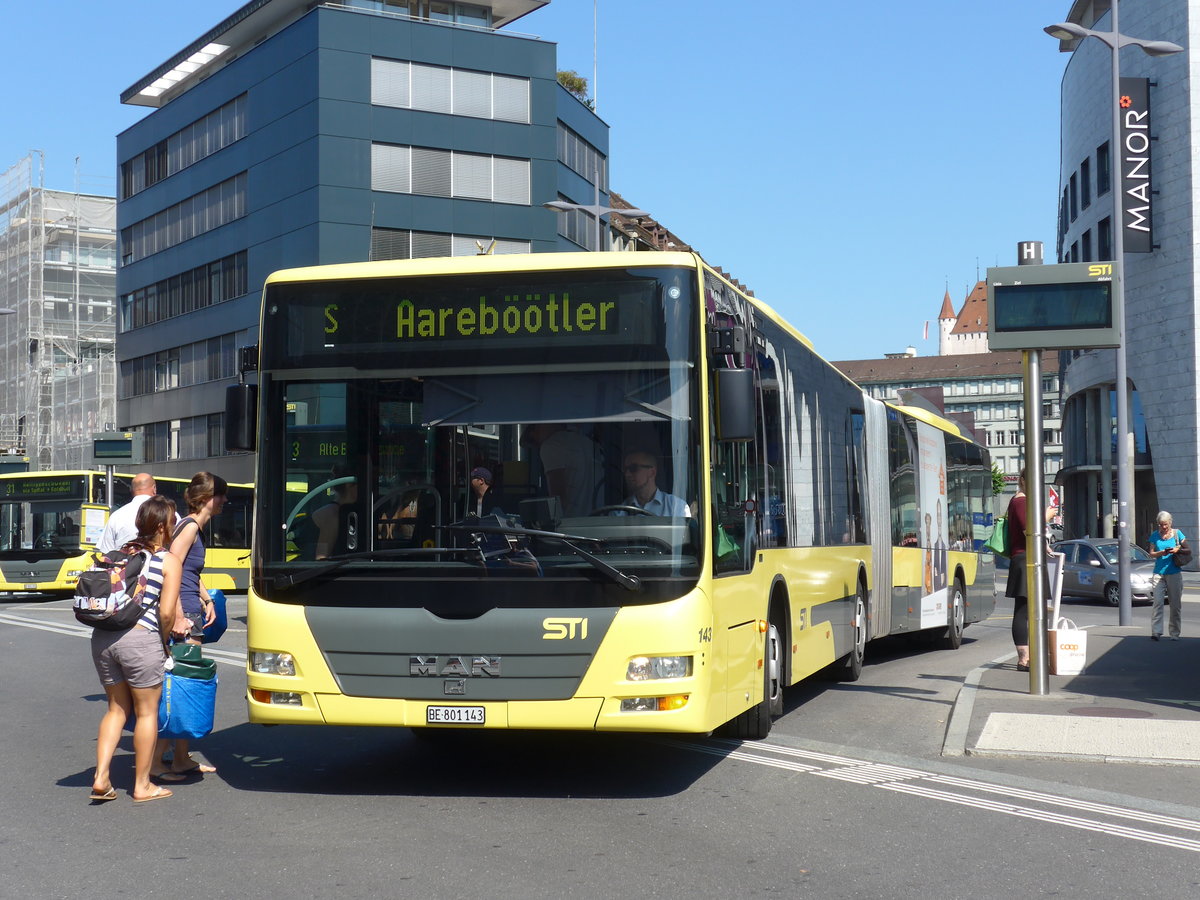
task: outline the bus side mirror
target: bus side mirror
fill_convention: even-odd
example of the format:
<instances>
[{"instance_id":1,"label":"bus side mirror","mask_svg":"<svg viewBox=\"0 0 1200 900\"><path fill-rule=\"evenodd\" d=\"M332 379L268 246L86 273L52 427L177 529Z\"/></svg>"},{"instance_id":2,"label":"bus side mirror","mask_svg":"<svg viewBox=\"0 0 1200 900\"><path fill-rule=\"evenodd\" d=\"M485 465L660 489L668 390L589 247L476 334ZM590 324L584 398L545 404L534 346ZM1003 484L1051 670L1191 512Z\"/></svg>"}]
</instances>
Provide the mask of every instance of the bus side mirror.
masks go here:
<instances>
[{"instance_id":1,"label":"bus side mirror","mask_svg":"<svg viewBox=\"0 0 1200 900\"><path fill-rule=\"evenodd\" d=\"M755 435L754 371L750 369L717 369L717 421L716 425L717 439L721 441L751 441Z\"/></svg>"},{"instance_id":2,"label":"bus side mirror","mask_svg":"<svg viewBox=\"0 0 1200 900\"><path fill-rule=\"evenodd\" d=\"M225 450L230 451L255 451L256 445L257 385L241 383L226 388L225 421Z\"/></svg>"}]
</instances>

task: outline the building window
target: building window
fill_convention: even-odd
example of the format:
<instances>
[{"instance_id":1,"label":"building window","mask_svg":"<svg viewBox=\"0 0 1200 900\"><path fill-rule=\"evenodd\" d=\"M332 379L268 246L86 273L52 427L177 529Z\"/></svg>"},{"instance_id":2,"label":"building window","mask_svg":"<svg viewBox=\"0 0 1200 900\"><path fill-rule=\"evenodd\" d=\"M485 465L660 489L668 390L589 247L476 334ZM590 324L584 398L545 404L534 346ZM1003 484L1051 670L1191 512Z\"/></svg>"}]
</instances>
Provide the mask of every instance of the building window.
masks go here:
<instances>
[{"instance_id":1,"label":"building window","mask_svg":"<svg viewBox=\"0 0 1200 900\"><path fill-rule=\"evenodd\" d=\"M522 123L530 122L530 82L528 78L387 59L373 58L371 64L371 102L375 105Z\"/></svg>"},{"instance_id":2,"label":"building window","mask_svg":"<svg viewBox=\"0 0 1200 900\"><path fill-rule=\"evenodd\" d=\"M490 251L491 255L522 254L531 252L531 242L472 235L440 234L396 229L372 228L371 260L423 258L437 256L471 256Z\"/></svg>"},{"instance_id":3,"label":"building window","mask_svg":"<svg viewBox=\"0 0 1200 900\"><path fill-rule=\"evenodd\" d=\"M1069 196L1069 209L1070 221L1074 222L1078 215L1078 204L1077 175L1073 173L1070 177L1068 190Z\"/></svg>"},{"instance_id":4,"label":"building window","mask_svg":"<svg viewBox=\"0 0 1200 900\"><path fill-rule=\"evenodd\" d=\"M1091 205L1091 162L1089 157L1081 162L1080 177L1081 199L1081 208L1086 210Z\"/></svg>"},{"instance_id":5,"label":"building window","mask_svg":"<svg viewBox=\"0 0 1200 900\"><path fill-rule=\"evenodd\" d=\"M217 337L188 344L120 362L119 399L127 399L169 389L192 386L212 381L236 377L238 373L236 365L236 334L230 333Z\"/></svg>"},{"instance_id":6,"label":"building window","mask_svg":"<svg viewBox=\"0 0 1200 900\"><path fill-rule=\"evenodd\" d=\"M530 184L530 160L435 149L372 143L372 164L371 182L372 190L480 200L529 206Z\"/></svg>"},{"instance_id":7,"label":"building window","mask_svg":"<svg viewBox=\"0 0 1200 900\"><path fill-rule=\"evenodd\" d=\"M558 160L580 176L594 184L598 177L600 190L607 190L608 181L606 159L599 150L570 128L559 122L558 127Z\"/></svg>"},{"instance_id":8,"label":"building window","mask_svg":"<svg viewBox=\"0 0 1200 900\"><path fill-rule=\"evenodd\" d=\"M242 95L177 132L140 154L121 164L121 198L126 199L241 139L246 133L246 96Z\"/></svg>"},{"instance_id":9,"label":"building window","mask_svg":"<svg viewBox=\"0 0 1200 900\"><path fill-rule=\"evenodd\" d=\"M1105 142L1098 147L1096 152L1097 166L1096 179L1097 183L1096 196L1102 196L1110 190L1111 184L1110 151L1109 142ZM1110 258L1105 255L1104 259Z\"/></svg>"},{"instance_id":10,"label":"building window","mask_svg":"<svg viewBox=\"0 0 1200 900\"><path fill-rule=\"evenodd\" d=\"M121 257L123 265L127 265L211 231L244 216L246 212L246 173L241 173L229 179L121 230Z\"/></svg>"},{"instance_id":11,"label":"building window","mask_svg":"<svg viewBox=\"0 0 1200 900\"><path fill-rule=\"evenodd\" d=\"M1107 217L1099 221L1097 228L1097 251L1099 260L1111 260L1113 255L1111 224L1111 219Z\"/></svg>"},{"instance_id":12,"label":"building window","mask_svg":"<svg viewBox=\"0 0 1200 900\"><path fill-rule=\"evenodd\" d=\"M1090 230L1086 230L1081 237L1081 253L1082 257L1081 261L1086 262L1093 260L1091 253L1092 243L1092 234Z\"/></svg>"},{"instance_id":13,"label":"building window","mask_svg":"<svg viewBox=\"0 0 1200 900\"><path fill-rule=\"evenodd\" d=\"M245 250L126 294L120 297L118 331L122 333L244 295L248 290L247 257Z\"/></svg>"}]
</instances>

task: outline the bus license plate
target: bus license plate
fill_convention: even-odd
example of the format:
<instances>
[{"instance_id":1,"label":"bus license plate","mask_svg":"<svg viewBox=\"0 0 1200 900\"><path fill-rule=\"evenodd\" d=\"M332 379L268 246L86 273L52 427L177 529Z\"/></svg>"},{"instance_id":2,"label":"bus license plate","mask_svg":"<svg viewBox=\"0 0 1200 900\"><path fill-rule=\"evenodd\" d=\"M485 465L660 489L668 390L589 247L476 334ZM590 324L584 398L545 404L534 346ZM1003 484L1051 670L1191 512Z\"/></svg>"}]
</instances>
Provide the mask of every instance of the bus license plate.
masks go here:
<instances>
[{"instance_id":1,"label":"bus license plate","mask_svg":"<svg viewBox=\"0 0 1200 900\"><path fill-rule=\"evenodd\" d=\"M485 708L481 706L427 706L427 724L485 724Z\"/></svg>"}]
</instances>

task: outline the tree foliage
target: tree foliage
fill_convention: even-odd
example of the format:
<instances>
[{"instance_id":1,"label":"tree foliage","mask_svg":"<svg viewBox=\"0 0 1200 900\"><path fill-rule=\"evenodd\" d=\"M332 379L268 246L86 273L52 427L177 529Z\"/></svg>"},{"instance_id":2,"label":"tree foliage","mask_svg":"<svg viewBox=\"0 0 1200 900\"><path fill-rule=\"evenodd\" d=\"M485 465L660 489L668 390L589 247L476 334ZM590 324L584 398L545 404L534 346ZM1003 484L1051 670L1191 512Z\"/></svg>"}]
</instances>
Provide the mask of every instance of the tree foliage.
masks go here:
<instances>
[{"instance_id":1,"label":"tree foliage","mask_svg":"<svg viewBox=\"0 0 1200 900\"><path fill-rule=\"evenodd\" d=\"M557 75L557 80L564 88L582 102L592 108L593 104L588 95L588 79L580 75L574 70L558 70Z\"/></svg>"},{"instance_id":2,"label":"tree foliage","mask_svg":"<svg viewBox=\"0 0 1200 900\"><path fill-rule=\"evenodd\" d=\"M999 470L993 461L991 472L992 480L993 495L999 495L1004 491L1005 485L1005 481L1004 474Z\"/></svg>"}]
</instances>

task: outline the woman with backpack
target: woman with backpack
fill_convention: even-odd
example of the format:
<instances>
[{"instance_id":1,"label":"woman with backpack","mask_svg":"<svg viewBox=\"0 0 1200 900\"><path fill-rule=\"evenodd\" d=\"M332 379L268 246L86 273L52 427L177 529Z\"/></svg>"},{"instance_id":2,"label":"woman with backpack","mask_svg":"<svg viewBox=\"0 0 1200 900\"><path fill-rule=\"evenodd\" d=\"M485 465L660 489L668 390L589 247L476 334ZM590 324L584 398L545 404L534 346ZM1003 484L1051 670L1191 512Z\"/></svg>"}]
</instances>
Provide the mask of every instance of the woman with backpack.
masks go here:
<instances>
[{"instance_id":1,"label":"woman with backpack","mask_svg":"<svg viewBox=\"0 0 1200 900\"><path fill-rule=\"evenodd\" d=\"M144 501L136 515L137 537L122 549L131 555L146 551L151 554L145 568L146 584L141 604L144 611L136 625L120 631L94 629L91 640L92 657L109 705L100 723L97 741L97 761L90 799L101 803L117 798L111 779L111 762L129 715L136 714L134 729L135 777L132 795L134 802L144 802L171 796L171 791L151 783L151 770L157 742L158 713L164 668L164 640L159 628L169 628L177 619L182 564L168 550L175 518L175 503L160 495Z\"/></svg>"},{"instance_id":2,"label":"woman with backpack","mask_svg":"<svg viewBox=\"0 0 1200 900\"><path fill-rule=\"evenodd\" d=\"M225 502L228 488L224 478L202 470L194 475L184 492L189 514L176 525L170 545L171 555L182 562L179 611L176 630L187 632L186 643L202 644L204 628L215 622L216 612L211 599L201 580L205 559L205 548L202 532L212 517L219 514ZM190 758L188 739L175 739L170 766L154 773L160 781L179 782L192 775L214 773L216 768ZM161 760L168 742L164 739L160 743L156 756L163 767L167 765Z\"/></svg>"}]
</instances>

